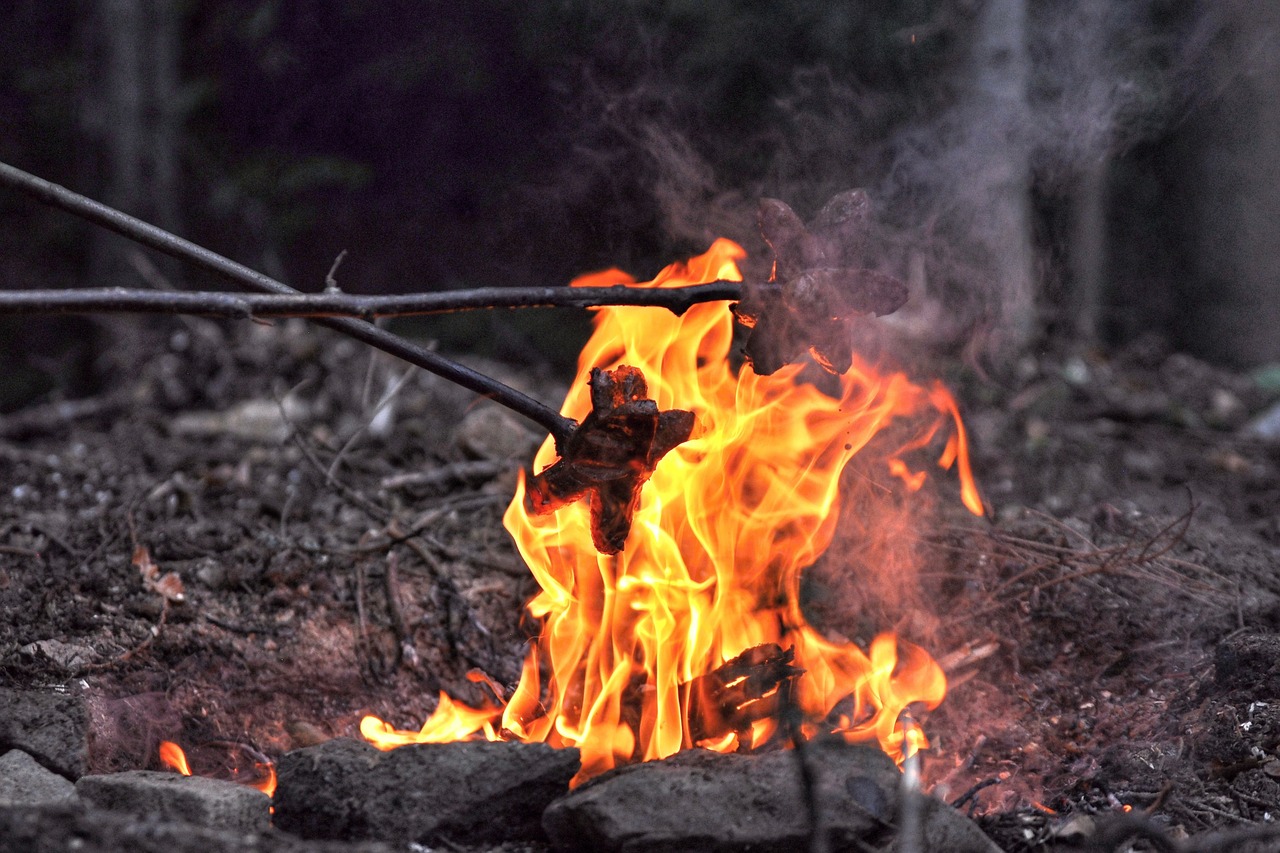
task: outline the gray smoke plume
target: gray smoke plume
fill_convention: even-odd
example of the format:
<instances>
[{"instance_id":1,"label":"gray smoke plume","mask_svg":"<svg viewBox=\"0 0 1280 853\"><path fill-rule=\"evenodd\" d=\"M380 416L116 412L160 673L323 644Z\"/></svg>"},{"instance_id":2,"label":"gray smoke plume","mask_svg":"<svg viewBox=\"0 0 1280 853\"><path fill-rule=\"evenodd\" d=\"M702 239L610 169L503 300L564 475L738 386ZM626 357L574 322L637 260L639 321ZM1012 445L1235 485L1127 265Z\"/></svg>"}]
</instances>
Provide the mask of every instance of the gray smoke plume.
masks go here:
<instances>
[{"instance_id":1,"label":"gray smoke plume","mask_svg":"<svg viewBox=\"0 0 1280 853\"><path fill-rule=\"evenodd\" d=\"M881 10L898 28L877 38L883 54L877 60L848 57L827 39L828 62L780 64L761 59L773 95L747 115L730 115L718 124L705 118L734 85L716 79L715 62L696 65L709 76L691 79L681 55L663 52L677 37L650 20L642 43L647 47L633 77L616 73L607 84L589 70L569 175L557 174L553 205L597 205L596 244L621 248L610 262L655 264L661 252L698 251L719 235L743 242L756 260L768 260L753 223L758 198L782 198L807 219L834 193L864 187L873 201L882 269L912 284L912 302L894 321L902 334L951 348L968 347L998 358L1024 348L1040 326L1050 285L1070 292L1062 299L1086 335L1092 335L1100 288L1105 167L1111 157L1163 130L1185 105L1186 73L1209 14L1183 15L1196 26L1163 22L1159 0L1119 4L1098 0L1033 5L1025 0L949 0ZM1072 227L1064 246L1050 246L1036 225L1033 198L1067 209ZM818 43L818 30L847 31L838 11L798 19L804 33L774 33L780 39ZM657 245L635 246L634 235L647 226L662 235ZM1067 258L1064 270L1051 268L1050 255ZM724 61L740 77L743 65Z\"/></svg>"}]
</instances>

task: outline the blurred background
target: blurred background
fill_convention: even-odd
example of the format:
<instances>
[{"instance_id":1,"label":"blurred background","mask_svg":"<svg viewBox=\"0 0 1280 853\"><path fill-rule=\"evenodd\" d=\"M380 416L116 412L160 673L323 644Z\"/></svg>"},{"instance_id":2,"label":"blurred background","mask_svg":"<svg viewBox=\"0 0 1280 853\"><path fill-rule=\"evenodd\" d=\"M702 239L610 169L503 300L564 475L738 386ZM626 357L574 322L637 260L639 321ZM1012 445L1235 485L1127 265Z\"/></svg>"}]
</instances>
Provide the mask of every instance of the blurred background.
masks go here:
<instances>
[{"instance_id":1,"label":"blurred background","mask_svg":"<svg viewBox=\"0 0 1280 853\"><path fill-rule=\"evenodd\" d=\"M350 293L400 292L497 285L559 285L581 272L618 265L644 278L724 234L767 261L753 218L758 197L780 197L807 219L835 192L861 186L872 196L877 218L874 264L910 283L913 303L894 321L922 346L963 355L996 377L1023 353L1053 348L1083 351L1145 339L1242 369L1280 360L1280 4L1202 0L865 0L858 2L731 0L425 2L421 0L8 0L0 20L0 159L160 225L304 290L318 290L339 251L349 251L337 279ZM0 288L163 285L231 289L10 191L0 192ZM132 338L90 318L0 318L1 411L56 393L87 394L124 361L102 358ZM580 316L491 312L424 325L446 348L479 347L498 357L569 364L585 335Z\"/></svg>"}]
</instances>

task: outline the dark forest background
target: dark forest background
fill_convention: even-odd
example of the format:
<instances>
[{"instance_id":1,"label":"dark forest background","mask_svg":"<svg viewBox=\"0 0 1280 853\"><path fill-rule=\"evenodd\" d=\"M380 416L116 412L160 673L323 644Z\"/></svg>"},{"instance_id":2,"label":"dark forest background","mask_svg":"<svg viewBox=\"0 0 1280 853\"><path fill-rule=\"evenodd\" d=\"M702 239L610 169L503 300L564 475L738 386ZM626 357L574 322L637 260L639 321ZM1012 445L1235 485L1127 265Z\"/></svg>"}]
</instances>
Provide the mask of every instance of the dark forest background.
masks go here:
<instances>
[{"instance_id":1,"label":"dark forest background","mask_svg":"<svg viewBox=\"0 0 1280 853\"><path fill-rule=\"evenodd\" d=\"M909 281L913 304L895 323L924 345L965 354L996 375L1024 350L1110 346L1146 337L1234 367L1280 361L1280 3L1068 0L905 0L753 2L749 0L412 2L408 0L9 0L0 22L0 159L154 222L304 290L318 290L337 253L350 251L337 278L350 292L398 292L495 285L558 285L580 272L617 265L643 277L725 234L764 258L753 220L758 197L781 197L808 218L836 191L865 186L877 207L876 264ZM0 287L150 286L225 287L8 192L0 194ZM122 339L91 319L0 320L1 408L11 408L51 392L86 394L110 367L99 355ZM453 348L482 346L497 356L570 360L579 343L580 318L534 312L435 321L424 329Z\"/></svg>"}]
</instances>

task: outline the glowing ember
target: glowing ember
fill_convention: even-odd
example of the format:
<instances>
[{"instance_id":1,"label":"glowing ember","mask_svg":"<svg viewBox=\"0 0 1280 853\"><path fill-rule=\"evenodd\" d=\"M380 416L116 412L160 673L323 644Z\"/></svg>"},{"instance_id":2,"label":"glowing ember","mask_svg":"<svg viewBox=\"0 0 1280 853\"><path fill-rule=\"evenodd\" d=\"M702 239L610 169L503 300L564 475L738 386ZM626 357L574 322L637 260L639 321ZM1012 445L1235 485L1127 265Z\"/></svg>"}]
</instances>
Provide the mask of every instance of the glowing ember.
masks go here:
<instances>
[{"instance_id":1,"label":"glowing ember","mask_svg":"<svg viewBox=\"0 0 1280 853\"><path fill-rule=\"evenodd\" d=\"M543 627L517 687L504 707L468 708L441 696L440 707L419 733L399 731L371 716L361 723L364 736L383 750L407 743L480 737L543 742L582 750L581 781L621 763L660 758L696 745L723 751L759 746L775 734L782 705L798 708L806 735L830 728L853 740L874 740L897 760L928 744L917 726L904 729L899 716L912 703L935 708L947 690L943 671L924 650L886 634L874 638L867 653L851 643L831 642L808 625L799 605L800 574L829 546L835 531L842 488L918 490L925 474L909 465L908 454L923 451L949 429L939 465L959 468L962 500L976 514L982 505L969 470L965 434L952 397L940 384L917 385L900 373L882 374L857 358L840 377L838 399L798 380L798 365L760 377L747 365L735 376L729 366L733 319L723 304L701 304L678 316L646 308L603 308L595 315L596 330L579 359L580 372L630 365L642 371L658 409L691 409L697 420L691 438L667 453L645 486L623 551L601 555L592 543L590 506L581 501L540 516L528 510L523 479L503 520L542 589L527 606ZM663 287L741 278L735 263L744 250L721 239L704 255L668 268L646 286ZM888 451L878 450L883 483L840 483L845 463L891 426L900 438ZM580 421L592 410L587 382L577 383L563 406L563 413ZM615 270L575 280L581 286L618 283L626 275ZM539 471L554 463L556 450L548 439L534 462Z\"/></svg>"}]
</instances>

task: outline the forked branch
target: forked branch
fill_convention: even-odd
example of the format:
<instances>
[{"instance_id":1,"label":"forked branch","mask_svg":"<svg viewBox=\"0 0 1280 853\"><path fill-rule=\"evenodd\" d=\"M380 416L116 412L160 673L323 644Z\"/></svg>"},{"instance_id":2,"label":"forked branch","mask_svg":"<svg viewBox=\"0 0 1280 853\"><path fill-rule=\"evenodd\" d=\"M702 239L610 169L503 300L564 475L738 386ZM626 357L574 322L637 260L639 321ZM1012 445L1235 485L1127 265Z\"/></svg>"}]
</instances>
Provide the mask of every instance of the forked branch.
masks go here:
<instances>
[{"instance_id":1,"label":"forked branch","mask_svg":"<svg viewBox=\"0 0 1280 853\"><path fill-rule=\"evenodd\" d=\"M169 255L215 273L257 292L295 297L302 294L285 284L153 225L4 163L0 163L0 183L21 190L47 204L59 208ZM561 447L576 428L577 423L536 400L492 378L364 321L348 317L322 316L316 321L393 355L504 405L545 428Z\"/></svg>"},{"instance_id":2,"label":"forked branch","mask_svg":"<svg viewBox=\"0 0 1280 853\"><path fill-rule=\"evenodd\" d=\"M0 314L99 313L138 313L183 314L240 319L349 317L367 320L389 317L432 315L479 309L558 307L586 308L621 305L663 307L679 315L697 303L740 300L742 287L740 282L724 281L671 288L642 288L623 285L574 288L565 287L481 288L440 292L386 295L358 295L339 292L246 294L215 291L160 291L118 288L92 288L69 290L44 289L0 291Z\"/></svg>"}]
</instances>

